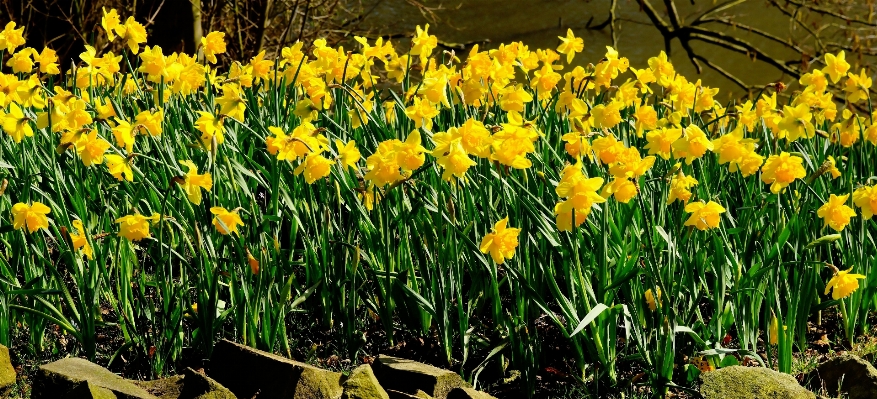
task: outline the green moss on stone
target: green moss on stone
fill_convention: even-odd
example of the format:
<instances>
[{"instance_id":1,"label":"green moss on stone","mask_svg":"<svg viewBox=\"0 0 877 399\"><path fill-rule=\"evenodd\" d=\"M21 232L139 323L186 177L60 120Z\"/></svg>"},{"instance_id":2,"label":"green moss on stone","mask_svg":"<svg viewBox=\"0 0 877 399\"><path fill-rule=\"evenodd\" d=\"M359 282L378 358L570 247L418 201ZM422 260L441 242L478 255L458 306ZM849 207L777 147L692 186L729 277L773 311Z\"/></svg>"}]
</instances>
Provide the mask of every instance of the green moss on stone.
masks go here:
<instances>
[{"instance_id":1,"label":"green moss on stone","mask_svg":"<svg viewBox=\"0 0 877 399\"><path fill-rule=\"evenodd\" d=\"M815 395L800 386L795 378L790 375L777 372L766 368L754 367L731 366L714 371L701 374L701 393L705 399L814 399Z\"/></svg>"},{"instance_id":2,"label":"green moss on stone","mask_svg":"<svg viewBox=\"0 0 877 399\"><path fill-rule=\"evenodd\" d=\"M388 393L382 388L371 367L369 364L363 364L352 371L344 383L344 394L342 397L346 399L389 399Z\"/></svg>"},{"instance_id":3,"label":"green moss on stone","mask_svg":"<svg viewBox=\"0 0 877 399\"><path fill-rule=\"evenodd\" d=\"M448 393L447 399L496 399L496 398L484 392L478 391L474 389L470 388L457 388Z\"/></svg>"},{"instance_id":4,"label":"green moss on stone","mask_svg":"<svg viewBox=\"0 0 877 399\"><path fill-rule=\"evenodd\" d=\"M63 399L117 399L117 396L113 392L108 389L97 386L87 381L81 383L75 388L64 396Z\"/></svg>"},{"instance_id":5,"label":"green moss on stone","mask_svg":"<svg viewBox=\"0 0 877 399\"><path fill-rule=\"evenodd\" d=\"M470 387L457 373L407 359L398 358L384 355L380 355L375 362L375 372L383 387L387 389L392 389L411 394L420 389L436 399L445 399L448 393L456 387Z\"/></svg>"},{"instance_id":6,"label":"green moss on stone","mask_svg":"<svg viewBox=\"0 0 877 399\"><path fill-rule=\"evenodd\" d=\"M3 391L13 386L16 382L16 373L12 365L9 350L6 346L0 345L0 391Z\"/></svg>"},{"instance_id":7,"label":"green moss on stone","mask_svg":"<svg viewBox=\"0 0 877 399\"><path fill-rule=\"evenodd\" d=\"M32 399L56 399L62 397L83 382L87 381L94 385L111 390L119 399L158 399L146 391L104 368L81 358L67 358L41 366L35 376L33 386Z\"/></svg>"}]
</instances>

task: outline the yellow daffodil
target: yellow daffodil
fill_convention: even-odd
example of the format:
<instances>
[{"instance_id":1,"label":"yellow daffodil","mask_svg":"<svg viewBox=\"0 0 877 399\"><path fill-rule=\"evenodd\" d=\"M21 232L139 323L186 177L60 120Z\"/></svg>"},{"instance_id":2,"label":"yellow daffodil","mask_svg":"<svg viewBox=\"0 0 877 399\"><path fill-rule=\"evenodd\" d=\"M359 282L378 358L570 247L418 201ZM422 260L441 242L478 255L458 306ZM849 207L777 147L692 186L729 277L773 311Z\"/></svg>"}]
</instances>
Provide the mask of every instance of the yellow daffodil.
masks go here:
<instances>
[{"instance_id":1,"label":"yellow daffodil","mask_svg":"<svg viewBox=\"0 0 877 399\"><path fill-rule=\"evenodd\" d=\"M685 163L690 164L695 160L703 156L706 152L714 150L714 145L707 137L705 133L700 128L695 125L690 125L683 130L682 137L676 140L672 145L673 153L676 158L685 158Z\"/></svg>"},{"instance_id":2,"label":"yellow daffodil","mask_svg":"<svg viewBox=\"0 0 877 399\"><path fill-rule=\"evenodd\" d=\"M428 130L432 130L432 119L439 114L439 110L427 100L423 100L418 97L414 97L413 104L405 109L405 113L410 119L414 121L417 128L423 127Z\"/></svg>"},{"instance_id":3,"label":"yellow daffodil","mask_svg":"<svg viewBox=\"0 0 877 399\"><path fill-rule=\"evenodd\" d=\"M357 169L357 162L361 159L361 154L356 145L356 141L352 140L346 143L340 140L335 140L335 144L337 149L339 158L342 164L346 167Z\"/></svg>"},{"instance_id":4,"label":"yellow daffodil","mask_svg":"<svg viewBox=\"0 0 877 399\"><path fill-rule=\"evenodd\" d=\"M762 181L767 184L771 184L770 191L776 195L795 180L806 177L806 171L803 166L803 159L783 151L780 155L771 155L765 163L762 169Z\"/></svg>"},{"instance_id":5,"label":"yellow daffodil","mask_svg":"<svg viewBox=\"0 0 877 399\"><path fill-rule=\"evenodd\" d=\"M133 183L134 174L130 162L132 161L126 157L115 154L109 154L105 156L106 163L109 173L118 180L126 180Z\"/></svg>"},{"instance_id":6,"label":"yellow daffodil","mask_svg":"<svg viewBox=\"0 0 877 399\"><path fill-rule=\"evenodd\" d=\"M188 200L193 204L200 205L202 199L201 188L209 192L212 188L212 177L210 173L198 174L197 166L191 161L185 160L183 161L179 161L180 164L186 167L187 171L183 178L183 182L180 184L186 194Z\"/></svg>"},{"instance_id":7,"label":"yellow daffodil","mask_svg":"<svg viewBox=\"0 0 877 399\"><path fill-rule=\"evenodd\" d=\"M330 175L333 162L316 152L314 152L307 155L304 160L294 171L294 175L304 174L305 179L308 184L312 184L318 180L326 177Z\"/></svg>"},{"instance_id":8,"label":"yellow daffodil","mask_svg":"<svg viewBox=\"0 0 877 399\"><path fill-rule=\"evenodd\" d=\"M30 125L30 119L24 115L23 111L19 105L14 102L10 104L9 112L4 115L0 119L4 132L11 136L15 143L20 143L24 137L33 137L33 130Z\"/></svg>"},{"instance_id":9,"label":"yellow daffodil","mask_svg":"<svg viewBox=\"0 0 877 399\"><path fill-rule=\"evenodd\" d=\"M569 165L564 168L561 174L561 179L555 191L560 198L565 199L555 205L554 212L556 216L556 223L560 231L570 231L573 226L578 227L585 221L594 205L605 202L605 198L598 193L604 183L604 179L599 177L589 178L584 175L581 159L574 165Z\"/></svg>"},{"instance_id":10,"label":"yellow daffodil","mask_svg":"<svg viewBox=\"0 0 877 399\"><path fill-rule=\"evenodd\" d=\"M69 235L74 248L74 250L79 250L90 259L93 259L93 250L87 239L87 234L81 220L73 220L72 224L75 232L69 232Z\"/></svg>"},{"instance_id":11,"label":"yellow daffodil","mask_svg":"<svg viewBox=\"0 0 877 399\"><path fill-rule=\"evenodd\" d=\"M224 142L224 128L222 119L213 115L213 113L205 111L197 111L199 117L195 122L195 127L201 134L200 140L208 150L212 150L214 139L217 145L222 145Z\"/></svg>"},{"instance_id":12,"label":"yellow daffodil","mask_svg":"<svg viewBox=\"0 0 877 399\"><path fill-rule=\"evenodd\" d=\"M877 213L877 187L873 186L864 186L857 189L853 193L853 203L861 209L863 218L866 220L870 220L875 213Z\"/></svg>"},{"instance_id":13,"label":"yellow daffodil","mask_svg":"<svg viewBox=\"0 0 877 399\"><path fill-rule=\"evenodd\" d=\"M245 225L236 210L229 211L222 207L211 207L210 212L215 215L212 222L218 232L223 235L227 235L233 233L240 234L238 227Z\"/></svg>"},{"instance_id":14,"label":"yellow daffodil","mask_svg":"<svg viewBox=\"0 0 877 399\"><path fill-rule=\"evenodd\" d=\"M575 37L571 29L568 29L565 37L558 37L562 42L556 49L558 53L567 55L567 63L571 63L576 53L582 52L584 48L583 38Z\"/></svg>"},{"instance_id":15,"label":"yellow daffodil","mask_svg":"<svg viewBox=\"0 0 877 399\"><path fill-rule=\"evenodd\" d=\"M123 25L118 25L115 29L116 33L121 37L133 54L138 54L140 50L139 45L146 42L147 38L147 33L145 27L134 19L134 17L129 17Z\"/></svg>"},{"instance_id":16,"label":"yellow daffodil","mask_svg":"<svg viewBox=\"0 0 877 399\"><path fill-rule=\"evenodd\" d=\"M845 51L840 51L837 55L831 54L825 54L825 62L826 66L822 69L822 72L830 76L832 83L836 83L846 74L850 67L849 63L845 59Z\"/></svg>"},{"instance_id":17,"label":"yellow daffodil","mask_svg":"<svg viewBox=\"0 0 877 399\"><path fill-rule=\"evenodd\" d=\"M35 63L31 57L35 54L34 48L26 47L13 54L12 55L5 65L11 67L14 73L25 73L29 74L33 69Z\"/></svg>"},{"instance_id":18,"label":"yellow daffodil","mask_svg":"<svg viewBox=\"0 0 877 399\"><path fill-rule=\"evenodd\" d=\"M836 231L841 231L850 223L851 217L856 216L856 214L854 210L845 204L849 197L849 194L838 196L831 193L829 200L821 207L817 210L817 215L824 220L825 226L829 226Z\"/></svg>"},{"instance_id":19,"label":"yellow daffodil","mask_svg":"<svg viewBox=\"0 0 877 399\"><path fill-rule=\"evenodd\" d=\"M493 259L498 264L504 264L505 260L513 258L518 244L518 236L521 229L507 227L510 219L507 217L495 223L491 232L485 235L482 240L480 246L480 251L485 254L489 253Z\"/></svg>"},{"instance_id":20,"label":"yellow daffodil","mask_svg":"<svg viewBox=\"0 0 877 399\"><path fill-rule=\"evenodd\" d=\"M828 295L829 292L832 292L832 299L837 300L847 297L859 288L858 280L866 278L866 276L859 274L851 274L852 268L847 270L837 271L827 284L823 295Z\"/></svg>"},{"instance_id":21,"label":"yellow daffodil","mask_svg":"<svg viewBox=\"0 0 877 399\"><path fill-rule=\"evenodd\" d=\"M204 55L208 62L214 64L218 62L216 55L222 54L226 52L226 44L224 39L225 33L213 31L201 38L201 45Z\"/></svg>"},{"instance_id":22,"label":"yellow daffodil","mask_svg":"<svg viewBox=\"0 0 877 399\"><path fill-rule=\"evenodd\" d=\"M14 53L16 48L25 44L24 34L23 36L24 27L15 30L16 23L11 21L10 21L0 33L0 51L5 50L9 53Z\"/></svg>"},{"instance_id":23,"label":"yellow daffodil","mask_svg":"<svg viewBox=\"0 0 877 399\"><path fill-rule=\"evenodd\" d=\"M425 65L433 50L437 47L438 43L437 37L428 34L429 24L426 24L422 30L419 24L416 28L416 35L411 39L412 45L410 52L411 55L419 56L421 65Z\"/></svg>"},{"instance_id":24,"label":"yellow daffodil","mask_svg":"<svg viewBox=\"0 0 877 399\"><path fill-rule=\"evenodd\" d=\"M660 288L656 288L653 294L652 289L647 289L644 294L645 299L648 306L651 311L656 311L660 304L662 293Z\"/></svg>"},{"instance_id":25,"label":"yellow daffodil","mask_svg":"<svg viewBox=\"0 0 877 399\"><path fill-rule=\"evenodd\" d=\"M784 116L777 125L780 131L778 138L784 138L791 142L801 138L812 138L815 134L815 129L811 122L812 116L810 108L807 104L800 104L794 107L784 106L783 111Z\"/></svg>"},{"instance_id":26,"label":"yellow daffodil","mask_svg":"<svg viewBox=\"0 0 877 399\"><path fill-rule=\"evenodd\" d=\"M463 147L461 137L453 140L448 146L439 153L433 150L432 155L436 158L436 162L444 171L442 177L445 180L450 181L453 175L460 179L465 179L465 173L470 167L476 165L476 162L469 158L467 153Z\"/></svg>"},{"instance_id":27,"label":"yellow daffodil","mask_svg":"<svg viewBox=\"0 0 877 399\"><path fill-rule=\"evenodd\" d=\"M13 227L16 229L21 229L26 227L30 234L40 229L48 229L49 225L47 215L52 211L49 207L39 202L34 202L30 205L23 203L17 203L13 206L11 211L13 218Z\"/></svg>"},{"instance_id":28,"label":"yellow daffodil","mask_svg":"<svg viewBox=\"0 0 877 399\"><path fill-rule=\"evenodd\" d=\"M726 209L716 202L710 201L707 203L699 202L692 202L685 206L685 211L692 214L684 224L686 226L693 226L700 230L705 230L718 227L720 222L721 213L725 213Z\"/></svg>"},{"instance_id":29,"label":"yellow daffodil","mask_svg":"<svg viewBox=\"0 0 877 399\"><path fill-rule=\"evenodd\" d=\"M140 214L134 214L121 217L114 221L121 226L118 235L132 241L138 241L150 237L150 222L154 223L159 221L160 215L156 213L151 216L144 216Z\"/></svg>"},{"instance_id":30,"label":"yellow daffodil","mask_svg":"<svg viewBox=\"0 0 877 399\"><path fill-rule=\"evenodd\" d=\"M107 37L110 42L114 41L116 37L115 33L121 26L121 21L116 9L111 9L108 13L105 7L103 7L102 10L103 15L101 21L101 25L107 35Z\"/></svg>"},{"instance_id":31,"label":"yellow daffodil","mask_svg":"<svg viewBox=\"0 0 877 399\"><path fill-rule=\"evenodd\" d=\"M699 183L694 177L684 175L680 169L678 173L671 178L670 187L667 203L669 204L678 200L684 203L688 202L692 195L691 188Z\"/></svg>"},{"instance_id":32,"label":"yellow daffodil","mask_svg":"<svg viewBox=\"0 0 877 399\"><path fill-rule=\"evenodd\" d=\"M99 137L97 130L91 129L87 134L83 134L81 139L76 144L76 150L80 157L84 166L99 165L104 162L104 155L111 145L108 141Z\"/></svg>"},{"instance_id":33,"label":"yellow daffodil","mask_svg":"<svg viewBox=\"0 0 877 399\"><path fill-rule=\"evenodd\" d=\"M646 133L647 144L644 148L648 150L648 154L654 154L659 156L666 160L670 159L674 143L681 138L683 134L683 130L678 128L659 128L659 129Z\"/></svg>"},{"instance_id":34,"label":"yellow daffodil","mask_svg":"<svg viewBox=\"0 0 877 399\"><path fill-rule=\"evenodd\" d=\"M223 95L215 99L216 103L220 105L220 114L236 119L240 121L244 120L244 113L246 109L246 102L241 93L241 88L234 84L226 84L222 86L222 91Z\"/></svg>"},{"instance_id":35,"label":"yellow daffodil","mask_svg":"<svg viewBox=\"0 0 877 399\"><path fill-rule=\"evenodd\" d=\"M512 111L523 112L525 105L533 100L533 97L520 84L506 87L500 91L500 107L505 111Z\"/></svg>"},{"instance_id":36,"label":"yellow daffodil","mask_svg":"<svg viewBox=\"0 0 877 399\"><path fill-rule=\"evenodd\" d=\"M408 171L413 171L419 168L424 164L425 160L424 154L428 152L421 144L421 135L419 131L413 130L403 143L399 141L394 142L394 151L397 158L397 162L402 169Z\"/></svg>"},{"instance_id":37,"label":"yellow daffodil","mask_svg":"<svg viewBox=\"0 0 877 399\"><path fill-rule=\"evenodd\" d=\"M394 150L397 140L390 140L379 143L377 150L365 160L368 171L364 178L376 186L381 187L388 184L393 184L405 178L400 171L400 166Z\"/></svg>"},{"instance_id":38,"label":"yellow daffodil","mask_svg":"<svg viewBox=\"0 0 877 399\"><path fill-rule=\"evenodd\" d=\"M865 69L861 69L859 76L852 73L848 73L848 78L844 85L844 90L847 94L847 101L851 103L856 103L868 99L869 95L869 90L872 85L872 78L866 73Z\"/></svg>"},{"instance_id":39,"label":"yellow daffodil","mask_svg":"<svg viewBox=\"0 0 877 399\"><path fill-rule=\"evenodd\" d=\"M163 110L160 109L155 112L143 111L135 116L135 121L138 126L142 126L151 136L160 136L163 132L162 124L164 116Z\"/></svg>"}]
</instances>

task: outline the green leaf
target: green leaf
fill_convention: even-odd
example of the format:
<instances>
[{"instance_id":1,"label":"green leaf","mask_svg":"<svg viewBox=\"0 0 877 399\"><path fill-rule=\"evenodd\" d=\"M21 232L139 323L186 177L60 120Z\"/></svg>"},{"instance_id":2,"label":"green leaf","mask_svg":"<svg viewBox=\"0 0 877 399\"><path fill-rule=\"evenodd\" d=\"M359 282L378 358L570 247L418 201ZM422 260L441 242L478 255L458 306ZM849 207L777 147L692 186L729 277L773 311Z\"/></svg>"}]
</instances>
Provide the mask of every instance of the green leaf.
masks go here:
<instances>
[{"instance_id":1,"label":"green leaf","mask_svg":"<svg viewBox=\"0 0 877 399\"><path fill-rule=\"evenodd\" d=\"M570 335L571 338L576 335L586 327L602 313L610 308L604 304L598 303L579 323L577 327L573 331Z\"/></svg>"}]
</instances>

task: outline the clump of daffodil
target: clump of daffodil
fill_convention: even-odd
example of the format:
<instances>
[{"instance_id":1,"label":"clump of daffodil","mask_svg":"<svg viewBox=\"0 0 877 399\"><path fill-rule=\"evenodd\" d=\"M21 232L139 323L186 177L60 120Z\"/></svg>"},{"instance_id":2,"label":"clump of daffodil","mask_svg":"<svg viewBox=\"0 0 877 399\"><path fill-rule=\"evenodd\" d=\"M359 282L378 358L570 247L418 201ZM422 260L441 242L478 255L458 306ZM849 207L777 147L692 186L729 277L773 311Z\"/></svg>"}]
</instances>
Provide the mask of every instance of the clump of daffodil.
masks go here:
<instances>
[{"instance_id":1,"label":"clump of daffodil","mask_svg":"<svg viewBox=\"0 0 877 399\"><path fill-rule=\"evenodd\" d=\"M426 150L421 144L421 136L418 130L413 130L404 142L397 139L392 139L379 143L377 151L367 158L366 163L368 171L364 178L379 187L389 184L394 184L404 179L415 170L424 164Z\"/></svg>"},{"instance_id":2,"label":"clump of daffodil","mask_svg":"<svg viewBox=\"0 0 877 399\"><path fill-rule=\"evenodd\" d=\"M492 159L504 165L517 169L526 169L532 167L532 161L527 157L536 150L534 143L539 139L539 132L531 122L524 119L520 113L513 111L507 114L508 122L502 124L502 129L495 133L492 137Z\"/></svg>"},{"instance_id":3,"label":"clump of daffodil","mask_svg":"<svg viewBox=\"0 0 877 399\"><path fill-rule=\"evenodd\" d=\"M518 245L518 236L521 230L520 228L514 228L508 227L509 219L510 218L506 217L495 224L491 232L484 236L479 247L481 252L487 254L488 252L497 264L502 264L508 259L514 257L516 249Z\"/></svg>"}]
</instances>

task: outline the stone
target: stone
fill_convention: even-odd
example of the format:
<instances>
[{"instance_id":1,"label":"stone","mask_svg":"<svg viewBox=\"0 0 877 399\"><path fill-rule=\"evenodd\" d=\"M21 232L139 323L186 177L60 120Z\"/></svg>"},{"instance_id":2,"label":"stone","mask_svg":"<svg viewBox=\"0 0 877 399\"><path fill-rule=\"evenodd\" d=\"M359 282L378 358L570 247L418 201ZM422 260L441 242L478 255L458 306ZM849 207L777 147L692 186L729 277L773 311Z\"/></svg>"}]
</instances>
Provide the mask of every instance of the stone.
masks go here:
<instances>
[{"instance_id":1,"label":"stone","mask_svg":"<svg viewBox=\"0 0 877 399\"><path fill-rule=\"evenodd\" d=\"M496 399L496 398L486 393L470 388L456 388L448 393L447 399Z\"/></svg>"},{"instance_id":2,"label":"stone","mask_svg":"<svg viewBox=\"0 0 877 399\"><path fill-rule=\"evenodd\" d=\"M148 381L144 381L128 380L132 383L144 389L151 394L161 399L178 399L183 387L184 375L177 375L170 377Z\"/></svg>"},{"instance_id":3,"label":"stone","mask_svg":"<svg viewBox=\"0 0 877 399\"><path fill-rule=\"evenodd\" d=\"M410 394L394 390L389 390L389 389L385 391L388 393L390 399L435 399L425 392L421 390L417 390L414 394Z\"/></svg>"},{"instance_id":4,"label":"stone","mask_svg":"<svg viewBox=\"0 0 877 399\"><path fill-rule=\"evenodd\" d=\"M849 354L844 354L820 364L816 369L808 374L807 378L810 382L809 386L815 390L825 389L828 394L834 397L840 396L840 393L844 393L848 399L854 399L877 398L877 369L869 362L857 356Z\"/></svg>"},{"instance_id":5,"label":"stone","mask_svg":"<svg viewBox=\"0 0 877 399\"><path fill-rule=\"evenodd\" d=\"M731 366L701 374L701 395L706 399L815 399L815 395L799 385L797 380L793 376L762 367L753 367Z\"/></svg>"},{"instance_id":6,"label":"stone","mask_svg":"<svg viewBox=\"0 0 877 399\"><path fill-rule=\"evenodd\" d=\"M382 386L386 389L390 389L414 395L419 389L432 397L438 399L446 399L447 394L456 387L470 387L457 373L425 364L410 360L383 355L379 355L374 364L375 373Z\"/></svg>"},{"instance_id":7,"label":"stone","mask_svg":"<svg viewBox=\"0 0 877 399\"><path fill-rule=\"evenodd\" d=\"M225 340L221 340L215 345L210 362L209 375L232 392L239 398L253 398L258 391L258 399L338 399L343 395L342 374L325 370L266 352L261 351Z\"/></svg>"},{"instance_id":8,"label":"stone","mask_svg":"<svg viewBox=\"0 0 877 399\"><path fill-rule=\"evenodd\" d=\"M108 389L98 386L87 381L78 384L78 385L64 396L63 399L117 399L117 396L113 392Z\"/></svg>"},{"instance_id":9,"label":"stone","mask_svg":"<svg viewBox=\"0 0 877 399\"><path fill-rule=\"evenodd\" d=\"M15 370L12 365L11 358L9 350L6 346L0 345L0 391L4 391L13 386L16 382L16 378L17 378Z\"/></svg>"},{"instance_id":10,"label":"stone","mask_svg":"<svg viewBox=\"0 0 877 399\"><path fill-rule=\"evenodd\" d=\"M184 372L183 388L177 399L237 399L237 397L229 390L214 380L201 373L198 372L191 368L187 368Z\"/></svg>"},{"instance_id":11,"label":"stone","mask_svg":"<svg viewBox=\"0 0 877 399\"><path fill-rule=\"evenodd\" d=\"M419 399L436 399L432 397L432 396L425 392L421 390L417 390L414 394L413 396Z\"/></svg>"},{"instance_id":12,"label":"stone","mask_svg":"<svg viewBox=\"0 0 877 399\"><path fill-rule=\"evenodd\" d=\"M347 399L389 399L389 395L381 386L374 373L372 367L368 364L363 364L354 369L347 378L343 385L344 391L342 398Z\"/></svg>"},{"instance_id":13,"label":"stone","mask_svg":"<svg viewBox=\"0 0 877 399\"><path fill-rule=\"evenodd\" d=\"M156 397L150 394L145 390L102 367L83 359L77 358L67 358L41 366L35 374L32 386L32 399L54 399L61 398L84 382L88 382L92 385L109 390L119 399L156 399Z\"/></svg>"}]
</instances>

